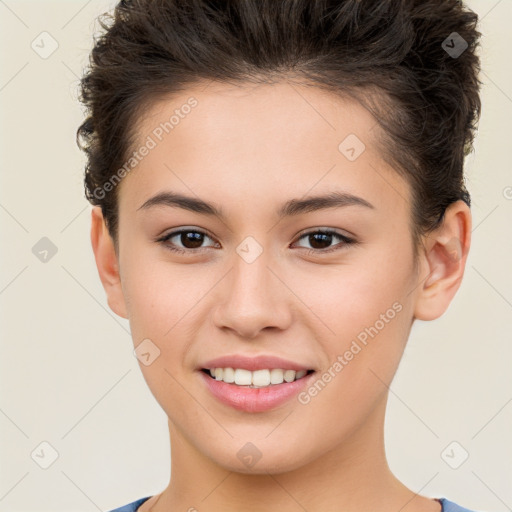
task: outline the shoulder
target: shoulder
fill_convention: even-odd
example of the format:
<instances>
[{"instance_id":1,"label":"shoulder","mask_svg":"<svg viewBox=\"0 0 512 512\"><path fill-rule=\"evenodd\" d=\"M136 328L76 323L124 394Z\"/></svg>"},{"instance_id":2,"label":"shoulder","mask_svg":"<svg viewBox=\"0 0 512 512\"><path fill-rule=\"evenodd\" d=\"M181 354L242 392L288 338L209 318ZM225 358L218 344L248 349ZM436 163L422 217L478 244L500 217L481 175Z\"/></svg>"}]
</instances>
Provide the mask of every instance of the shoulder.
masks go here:
<instances>
[{"instance_id":1,"label":"shoulder","mask_svg":"<svg viewBox=\"0 0 512 512\"><path fill-rule=\"evenodd\" d=\"M463 507L445 498L439 498L440 503L441 501L442 507L442 512L477 512Z\"/></svg>"},{"instance_id":2,"label":"shoulder","mask_svg":"<svg viewBox=\"0 0 512 512\"><path fill-rule=\"evenodd\" d=\"M148 496L135 501L110 511L111 512L136 512L139 507L152 496Z\"/></svg>"},{"instance_id":3,"label":"shoulder","mask_svg":"<svg viewBox=\"0 0 512 512\"><path fill-rule=\"evenodd\" d=\"M451 501L446 498L438 498L442 505L442 512L477 512L463 507ZM148 496L135 501L110 511L111 512L136 512L139 507L152 496Z\"/></svg>"}]
</instances>

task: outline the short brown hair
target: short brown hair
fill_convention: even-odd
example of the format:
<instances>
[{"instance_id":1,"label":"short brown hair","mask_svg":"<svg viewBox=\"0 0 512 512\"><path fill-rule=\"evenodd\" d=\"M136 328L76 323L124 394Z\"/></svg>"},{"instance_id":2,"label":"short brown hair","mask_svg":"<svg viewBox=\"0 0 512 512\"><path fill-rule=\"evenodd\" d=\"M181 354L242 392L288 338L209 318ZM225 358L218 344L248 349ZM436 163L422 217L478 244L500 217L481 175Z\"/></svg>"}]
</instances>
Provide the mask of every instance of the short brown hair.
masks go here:
<instances>
[{"instance_id":1,"label":"short brown hair","mask_svg":"<svg viewBox=\"0 0 512 512\"><path fill-rule=\"evenodd\" d=\"M90 57L90 65L81 81L80 99L87 109L87 117L77 131L77 143L86 152L85 193L91 204L101 206L109 231L117 246L118 206L116 186L107 193L97 193L125 162L133 143L133 127L140 112L156 98L179 91L201 80L271 83L290 76L333 92L354 97L373 112L382 128L383 155L410 184L413 198L411 223L414 242L439 225L448 206L461 198L470 206L470 197L464 183L463 165L465 156L471 149L480 110L478 71L481 63L475 51L481 34L476 30L477 16L457 0L156 0L122 0L112 14L99 17L103 32L96 41Z\"/></svg>"}]
</instances>

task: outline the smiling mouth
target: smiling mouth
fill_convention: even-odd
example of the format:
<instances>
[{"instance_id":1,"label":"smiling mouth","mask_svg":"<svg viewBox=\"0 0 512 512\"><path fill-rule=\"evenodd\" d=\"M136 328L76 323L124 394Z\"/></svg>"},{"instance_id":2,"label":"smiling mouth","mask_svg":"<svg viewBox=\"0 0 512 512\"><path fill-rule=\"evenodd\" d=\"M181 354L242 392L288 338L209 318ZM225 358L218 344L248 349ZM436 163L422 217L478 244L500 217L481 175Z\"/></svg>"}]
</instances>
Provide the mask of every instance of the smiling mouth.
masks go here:
<instances>
[{"instance_id":1,"label":"smiling mouth","mask_svg":"<svg viewBox=\"0 0 512 512\"><path fill-rule=\"evenodd\" d=\"M204 368L200 370L214 380L221 381L227 384L231 384L238 387L253 388L266 388L296 381L301 379L311 374L315 370L301 370L265 369L252 371L238 368L216 368L208 369Z\"/></svg>"}]
</instances>

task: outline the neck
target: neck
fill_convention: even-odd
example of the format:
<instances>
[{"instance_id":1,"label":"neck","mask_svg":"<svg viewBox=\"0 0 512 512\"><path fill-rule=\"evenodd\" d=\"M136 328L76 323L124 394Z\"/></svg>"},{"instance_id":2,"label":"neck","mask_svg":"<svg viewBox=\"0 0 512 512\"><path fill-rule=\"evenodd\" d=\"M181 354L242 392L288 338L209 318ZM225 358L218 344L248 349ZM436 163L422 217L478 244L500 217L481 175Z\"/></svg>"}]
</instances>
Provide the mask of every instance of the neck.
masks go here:
<instances>
[{"instance_id":1,"label":"neck","mask_svg":"<svg viewBox=\"0 0 512 512\"><path fill-rule=\"evenodd\" d=\"M386 460L384 442L384 417L387 400L383 400L361 427L340 444L308 463L292 471L282 472L269 470L253 474L233 472L216 464L212 459L197 451L179 429L169 421L172 451L170 484L162 493L153 497L140 508L139 512L174 512L180 510L194 512L254 512L264 510L268 512L296 512L301 509L310 512L342 511L347 512L398 510L402 512L441 512L441 507L438 502L418 495L407 488L391 473Z\"/></svg>"}]
</instances>

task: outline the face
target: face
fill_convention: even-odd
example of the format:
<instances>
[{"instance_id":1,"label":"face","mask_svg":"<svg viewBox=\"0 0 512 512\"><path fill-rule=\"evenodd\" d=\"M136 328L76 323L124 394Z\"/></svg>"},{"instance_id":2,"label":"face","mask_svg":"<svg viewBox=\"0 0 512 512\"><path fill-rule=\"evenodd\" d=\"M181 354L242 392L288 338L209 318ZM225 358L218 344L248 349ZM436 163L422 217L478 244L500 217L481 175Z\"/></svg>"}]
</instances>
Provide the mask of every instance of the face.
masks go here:
<instances>
[{"instance_id":1,"label":"face","mask_svg":"<svg viewBox=\"0 0 512 512\"><path fill-rule=\"evenodd\" d=\"M384 407L388 389L406 344L414 314L418 276L414 268L410 221L410 188L383 160L377 145L378 129L375 119L358 104L314 88L282 83L273 85L241 86L214 84L198 86L153 105L137 127L138 140L133 149L149 148L119 185L119 265L123 299L112 307L129 319L134 343L145 355L139 364L149 387L168 416L171 428L196 450L227 469L240 472L286 471L301 467L336 447L356 446L352 441L375 427ZM286 383L268 388L242 388L210 378L203 370L211 360L225 356L274 356L286 360L293 367L315 370L293 384ZM244 451L262 454L254 468L242 462ZM187 208L172 201L172 194L190 197ZM280 368L279 364L263 361L261 368Z\"/></svg>"}]
</instances>

